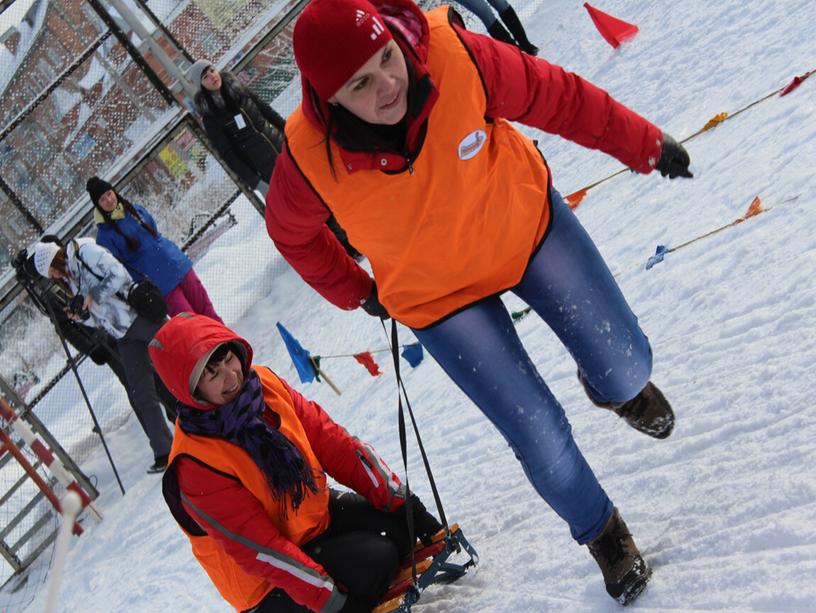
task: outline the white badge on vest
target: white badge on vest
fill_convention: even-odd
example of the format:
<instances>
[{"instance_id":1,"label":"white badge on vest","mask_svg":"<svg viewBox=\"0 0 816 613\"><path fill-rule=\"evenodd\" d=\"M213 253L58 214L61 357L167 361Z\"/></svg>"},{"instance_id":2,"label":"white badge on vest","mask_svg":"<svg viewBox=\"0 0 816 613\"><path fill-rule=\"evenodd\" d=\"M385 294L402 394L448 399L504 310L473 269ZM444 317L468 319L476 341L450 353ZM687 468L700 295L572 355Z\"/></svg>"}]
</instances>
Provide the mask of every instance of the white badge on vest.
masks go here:
<instances>
[{"instance_id":1,"label":"white badge on vest","mask_svg":"<svg viewBox=\"0 0 816 613\"><path fill-rule=\"evenodd\" d=\"M464 137L460 142L458 146L458 156L460 160L468 160L476 156L485 144L487 135L485 131L481 130L475 130Z\"/></svg>"},{"instance_id":2,"label":"white badge on vest","mask_svg":"<svg viewBox=\"0 0 816 613\"><path fill-rule=\"evenodd\" d=\"M246 123L241 113L234 115L234 120L238 129L242 129L246 127Z\"/></svg>"}]
</instances>

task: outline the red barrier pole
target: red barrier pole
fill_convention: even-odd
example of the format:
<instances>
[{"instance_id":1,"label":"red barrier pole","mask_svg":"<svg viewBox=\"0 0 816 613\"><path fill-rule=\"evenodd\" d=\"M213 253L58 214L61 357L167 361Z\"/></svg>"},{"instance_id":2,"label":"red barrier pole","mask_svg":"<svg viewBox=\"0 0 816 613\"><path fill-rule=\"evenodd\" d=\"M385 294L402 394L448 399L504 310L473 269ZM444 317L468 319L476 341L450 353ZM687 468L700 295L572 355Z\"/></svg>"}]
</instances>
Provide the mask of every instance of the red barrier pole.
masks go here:
<instances>
[{"instance_id":1,"label":"red barrier pole","mask_svg":"<svg viewBox=\"0 0 816 613\"><path fill-rule=\"evenodd\" d=\"M80 497L84 508L88 508L98 522L102 520L102 514L96 507L85 492L76 481L74 477L54 455L48 447L42 443L27 423L19 418L6 400L0 397L0 417L4 418L15 431L37 456L64 487L77 493Z\"/></svg>"},{"instance_id":2,"label":"red barrier pole","mask_svg":"<svg viewBox=\"0 0 816 613\"><path fill-rule=\"evenodd\" d=\"M45 481L5 431L4 429L0 428L0 438L3 442L3 449L8 451L16 458L18 462L43 493L58 513L62 513L60 502L49 485ZM82 527L75 521L72 532L78 536L83 533Z\"/></svg>"}]
</instances>

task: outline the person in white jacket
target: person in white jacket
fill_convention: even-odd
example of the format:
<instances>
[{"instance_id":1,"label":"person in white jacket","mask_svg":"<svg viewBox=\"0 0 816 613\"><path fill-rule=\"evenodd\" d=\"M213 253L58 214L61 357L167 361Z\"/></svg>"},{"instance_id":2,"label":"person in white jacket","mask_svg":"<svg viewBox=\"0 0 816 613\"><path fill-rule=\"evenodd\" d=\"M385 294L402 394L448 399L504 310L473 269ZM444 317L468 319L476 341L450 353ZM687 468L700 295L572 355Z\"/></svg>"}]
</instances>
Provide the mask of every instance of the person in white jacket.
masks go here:
<instances>
[{"instance_id":1,"label":"person in white jacket","mask_svg":"<svg viewBox=\"0 0 816 613\"><path fill-rule=\"evenodd\" d=\"M124 298L133 281L124 266L106 249L97 245L93 239L82 238L70 241L64 248L52 243L37 243L32 249L35 267L38 273L59 283L72 298L67 316L78 321L90 320L95 326L103 328L116 340L117 348L123 364L134 408L154 454L154 462L147 472L162 472L166 467L172 440L172 435L165 420L160 403L160 392L169 405L171 396L155 373L147 350L148 344L163 322L154 322L137 314Z\"/></svg>"}]
</instances>

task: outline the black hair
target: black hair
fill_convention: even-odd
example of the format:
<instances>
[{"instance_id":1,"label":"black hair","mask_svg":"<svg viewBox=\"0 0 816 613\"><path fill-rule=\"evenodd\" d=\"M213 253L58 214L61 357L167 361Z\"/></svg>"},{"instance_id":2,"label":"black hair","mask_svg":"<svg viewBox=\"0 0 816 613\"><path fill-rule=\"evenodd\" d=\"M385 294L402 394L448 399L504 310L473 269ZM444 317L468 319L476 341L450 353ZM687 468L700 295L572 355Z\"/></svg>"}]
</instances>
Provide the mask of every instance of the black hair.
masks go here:
<instances>
[{"instance_id":1,"label":"black hair","mask_svg":"<svg viewBox=\"0 0 816 613\"><path fill-rule=\"evenodd\" d=\"M59 237L53 234L47 234L40 237L40 242L45 243L52 243L62 247L63 245Z\"/></svg>"},{"instance_id":2,"label":"black hair","mask_svg":"<svg viewBox=\"0 0 816 613\"><path fill-rule=\"evenodd\" d=\"M117 220L112 219L110 212L103 210L101 206L97 206L97 210L101 213L105 223L109 224L114 230L117 233L124 238L129 248L134 251L138 250L140 246L139 240L135 237L124 233L118 225ZM157 231L144 221L141 216L132 204L117 192L114 191L119 202L121 202L126 211L150 234L154 237L158 236Z\"/></svg>"},{"instance_id":3,"label":"black hair","mask_svg":"<svg viewBox=\"0 0 816 613\"><path fill-rule=\"evenodd\" d=\"M239 108L248 95L248 89L231 73L227 71L220 71L222 83L218 91L219 94L228 108L233 109ZM217 110L212 94L208 89L201 87L196 93L194 97L194 104L199 113L203 116L214 115Z\"/></svg>"},{"instance_id":4,"label":"black hair","mask_svg":"<svg viewBox=\"0 0 816 613\"><path fill-rule=\"evenodd\" d=\"M242 363L242 366L245 371L246 367L245 360L246 353L245 348L237 341L230 342L219 345L209 358L205 366L205 370L214 368L225 359L227 352L232 351Z\"/></svg>"}]
</instances>

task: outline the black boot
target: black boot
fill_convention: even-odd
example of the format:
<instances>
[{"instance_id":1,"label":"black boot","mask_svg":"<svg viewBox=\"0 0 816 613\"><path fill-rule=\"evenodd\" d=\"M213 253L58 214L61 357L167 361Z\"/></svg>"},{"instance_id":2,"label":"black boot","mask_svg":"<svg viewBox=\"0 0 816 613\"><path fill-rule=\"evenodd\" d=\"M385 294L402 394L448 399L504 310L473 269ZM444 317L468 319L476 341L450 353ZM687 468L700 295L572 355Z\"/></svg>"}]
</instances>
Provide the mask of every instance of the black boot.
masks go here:
<instances>
[{"instance_id":1,"label":"black boot","mask_svg":"<svg viewBox=\"0 0 816 613\"><path fill-rule=\"evenodd\" d=\"M516 13L512 7L509 7L498 15L507 27L514 38L518 47L524 52L530 55L536 56L539 52L539 48L532 44L528 39L524 29Z\"/></svg>"},{"instance_id":2,"label":"black boot","mask_svg":"<svg viewBox=\"0 0 816 613\"><path fill-rule=\"evenodd\" d=\"M513 38L502 25L498 19L496 19L491 26L487 28L488 34L495 39L512 45L516 44Z\"/></svg>"},{"instance_id":3,"label":"black boot","mask_svg":"<svg viewBox=\"0 0 816 613\"><path fill-rule=\"evenodd\" d=\"M671 433L675 423L675 415L670 405L663 394L653 383L649 382L635 398L619 406L613 407L612 410L634 428L648 435L658 439L666 439Z\"/></svg>"}]
</instances>

